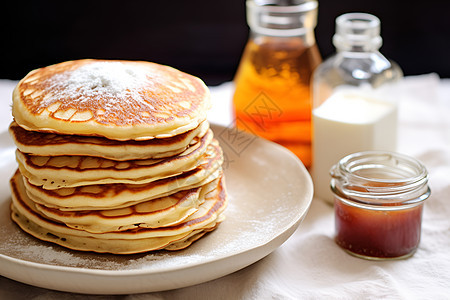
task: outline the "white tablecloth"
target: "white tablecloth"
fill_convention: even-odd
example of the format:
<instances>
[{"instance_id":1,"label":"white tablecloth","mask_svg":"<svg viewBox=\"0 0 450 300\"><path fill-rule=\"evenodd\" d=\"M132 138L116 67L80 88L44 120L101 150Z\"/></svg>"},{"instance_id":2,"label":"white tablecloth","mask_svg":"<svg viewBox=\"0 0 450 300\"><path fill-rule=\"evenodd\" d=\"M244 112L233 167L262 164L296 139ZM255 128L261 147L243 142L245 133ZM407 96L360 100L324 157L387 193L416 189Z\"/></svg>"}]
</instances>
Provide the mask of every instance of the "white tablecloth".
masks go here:
<instances>
[{"instance_id":1,"label":"white tablecloth","mask_svg":"<svg viewBox=\"0 0 450 300\"><path fill-rule=\"evenodd\" d=\"M450 80L441 80L434 73L406 78L401 88L403 93L400 104L400 128L399 151L412 156L422 161L429 171L432 196L427 200L424 212L420 247L413 257L405 260L376 262L363 260L350 256L336 246L333 240L334 230L333 208L319 199L314 199L308 215L298 229L282 246L260 261L244 269L219 279L202 284L177 290L146 294L122 296L91 296L92 299L382 299L450 299ZM85 299L88 297L49 290L29 286L0 276L0 299ZM227 126L231 124L231 103L232 85L228 83L211 89L214 103L209 119L213 122ZM0 80L0 132L6 130L11 118L9 110L11 91L16 82Z\"/></svg>"}]
</instances>

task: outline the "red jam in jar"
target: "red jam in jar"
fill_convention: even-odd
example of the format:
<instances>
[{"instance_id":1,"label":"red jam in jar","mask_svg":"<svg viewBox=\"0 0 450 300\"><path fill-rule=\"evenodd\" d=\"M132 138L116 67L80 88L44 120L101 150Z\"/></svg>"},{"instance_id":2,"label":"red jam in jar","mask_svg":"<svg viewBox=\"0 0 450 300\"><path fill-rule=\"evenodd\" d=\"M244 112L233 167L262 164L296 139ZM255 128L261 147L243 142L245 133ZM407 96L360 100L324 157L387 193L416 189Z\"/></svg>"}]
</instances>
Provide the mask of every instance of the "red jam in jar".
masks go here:
<instances>
[{"instance_id":1,"label":"red jam in jar","mask_svg":"<svg viewBox=\"0 0 450 300\"><path fill-rule=\"evenodd\" d=\"M375 151L355 153L345 157L331 169L331 188L335 197L335 222L336 232L335 241L342 248L351 254L359 257L374 260L397 259L405 258L413 255L420 241L423 204L430 194L427 171L421 163L410 157L396 153Z\"/></svg>"}]
</instances>

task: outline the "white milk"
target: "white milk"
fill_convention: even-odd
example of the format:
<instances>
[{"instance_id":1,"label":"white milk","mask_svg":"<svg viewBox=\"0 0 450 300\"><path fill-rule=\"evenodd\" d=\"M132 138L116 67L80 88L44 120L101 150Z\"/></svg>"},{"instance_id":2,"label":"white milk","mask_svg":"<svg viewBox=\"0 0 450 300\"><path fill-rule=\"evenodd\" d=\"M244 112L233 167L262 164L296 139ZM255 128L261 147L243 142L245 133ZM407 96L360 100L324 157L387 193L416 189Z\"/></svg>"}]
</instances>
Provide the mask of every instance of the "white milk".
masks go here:
<instances>
[{"instance_id":1,"label":"white milk","mask_svg":"<svg viewBox=\"0 0 450 300\"><path fill-rule=\"evenodd\" d=\"M346 155L360 151L375 150L395 151L397 136L397 106L393 103L372 98L366 93L356 90L342 90L336 92L320 106L313 110L313 165L312 174L315 190L315 196L332 203L333 199L329 186L331 178L329 174L330 168Z\"/></svg>"}]
</instances>

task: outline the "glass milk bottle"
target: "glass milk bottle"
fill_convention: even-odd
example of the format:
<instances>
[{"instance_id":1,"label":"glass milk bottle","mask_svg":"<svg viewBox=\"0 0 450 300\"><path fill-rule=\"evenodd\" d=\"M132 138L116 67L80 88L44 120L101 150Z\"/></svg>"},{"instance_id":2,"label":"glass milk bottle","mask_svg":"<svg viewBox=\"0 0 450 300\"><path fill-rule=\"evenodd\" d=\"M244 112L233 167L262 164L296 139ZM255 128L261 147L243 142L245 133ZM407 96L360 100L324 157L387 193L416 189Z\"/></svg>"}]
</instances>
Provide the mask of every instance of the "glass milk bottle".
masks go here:
<instances>
[{"instance_id":1,"label":"glass milk bottle","mask_svg":"<svg viewBox=\"0 0 450 300\"><path fill-rule=\"evenodd\" d=\"M313 75L312 91L313 105L312 115L313 121L313 166L311 171L315 188L315 196L331 203L333 198L330 189L330 168L346 155L360 151L375 150L395 151L397 139L397 107L395 89L396 83L404 76L398 65L384 57L379 51L383 41L380 36L380 20L373 15L362 13L351 13L342 15L336 19L336 32L333 38L333 43L336 48L337 52L322 63L315 71Z\"/></svg>"},{"instance_id":2,"label":"glass milk bottle","mask_svg":"<svg viewBox=\"0 0 450 300\"><path fill-rule=\"evenodd\" d=\"M295 0L278 1L260 0L250 0L246 2L247 8L247 19L250 29L250 36L234 79L235 89L233 100L236 126L242 129L276 142L288 148L302 160L305 166L309 167L311 163L311 114L310 79L313 71L322 61L315 40L314 31L317 21L317 1Z\"/></svg>"}]
</instances>

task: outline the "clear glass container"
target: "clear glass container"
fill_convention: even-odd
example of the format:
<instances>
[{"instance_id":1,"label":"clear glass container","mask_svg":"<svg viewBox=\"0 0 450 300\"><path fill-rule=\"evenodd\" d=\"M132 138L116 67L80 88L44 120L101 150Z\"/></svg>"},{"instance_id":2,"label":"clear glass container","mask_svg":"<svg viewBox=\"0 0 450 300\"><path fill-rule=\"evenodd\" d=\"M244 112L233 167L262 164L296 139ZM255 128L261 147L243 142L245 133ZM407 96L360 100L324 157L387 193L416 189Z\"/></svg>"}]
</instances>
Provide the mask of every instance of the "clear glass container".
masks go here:
<instances>
[{"instance_id":1,"label":"clear glass container","mask_svg":"<svg viewBox=\"0 0 450 300\"><path fill-rule=\"evenodd\" d=\"M336 32L332 39L336 49L336 53L327 59L313 72L312 89L313 106L312 110L313 126L313 166L311 171L315 187L315 195L320 198L332 203L332 197L329 187L329 170L334 163L346 155L360 151L375 150L396 151L397 137L397 94L396 85L404 75L398 65L385 57L379 51L383 41L380 35L380 20L373 15L362 13L350 13L339 16L336 20Z\"/></svg>"},{"instance_id":2,"label":"clear glass container","mask_svg":"<svg viewBox=\"0 0 450 300\"><path fill-rule=\"evenodd\" d=\"M250 35L234 79L235 89L233 99L236 127L276 142L286 147L296 154L308 168L311 163L311 114L310 81L313 70L321 63L321 57L315 41L314 31L317 21L317 1L297 0L278 1L262 0L248 0L247 5L247 19L250 30Z\"/></svg>"},{"instance_id":3,"label":"clear glass container","mask_svg":"<svg viewBox=\"0 0 450 300\"><path fill-rule=\"evenodd\" d=\"M422 219L422 214L424 202L430 195L431 191L428 185L428 174L426 168L414 158L394 152L374 151L366 151L348 155L331 168L331 189L334 195L335 227L336 232L335 240L338 245L352 255L366 259L377 260L400 259L409 257L415 252L420 242Z\"/></svg>"}]
</instances>

